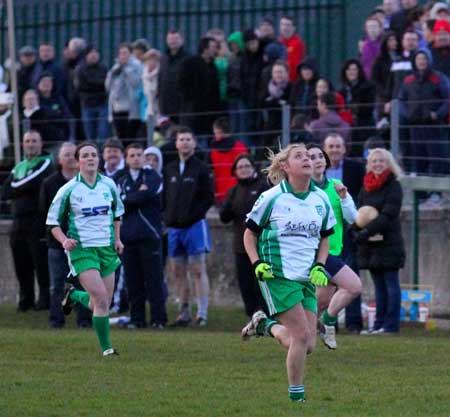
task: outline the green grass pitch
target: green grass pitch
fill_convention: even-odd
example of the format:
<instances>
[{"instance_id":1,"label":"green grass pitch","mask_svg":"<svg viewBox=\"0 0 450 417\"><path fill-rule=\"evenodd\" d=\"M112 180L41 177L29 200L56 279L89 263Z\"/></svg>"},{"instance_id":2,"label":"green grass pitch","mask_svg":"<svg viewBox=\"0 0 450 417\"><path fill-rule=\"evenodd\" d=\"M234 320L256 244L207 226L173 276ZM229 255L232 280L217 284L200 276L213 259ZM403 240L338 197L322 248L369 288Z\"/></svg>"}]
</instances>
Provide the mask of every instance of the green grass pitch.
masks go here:
<instances>
[{"instance_id":1,"label":"green grass pitch","mask_svg":"<svg viewBox=\"0 0 450 417\"><path fill-rule=\"evenodd\" d=\"M204 417L273 417L295 416L358 417L362 416L411 417L450 416L450 331L427 332L419 328L402 329L401 335L364 337L338 334L339 349L331 352L318 341L317 350L308 358L306 381L307 404L295 404L288 401L284 350L271 338L256 339L244 344L239 338L239 329L246 320L240 309L212 308L208 328L156 331L146 330L140 331L112 330L112 342L120 351L120 357L101 358L94 331L74 329L73 316L64 330L52 331L47 328L46 313L16 313L13 306L0 306L0 417Z\"/></svg>"}]
</instances>

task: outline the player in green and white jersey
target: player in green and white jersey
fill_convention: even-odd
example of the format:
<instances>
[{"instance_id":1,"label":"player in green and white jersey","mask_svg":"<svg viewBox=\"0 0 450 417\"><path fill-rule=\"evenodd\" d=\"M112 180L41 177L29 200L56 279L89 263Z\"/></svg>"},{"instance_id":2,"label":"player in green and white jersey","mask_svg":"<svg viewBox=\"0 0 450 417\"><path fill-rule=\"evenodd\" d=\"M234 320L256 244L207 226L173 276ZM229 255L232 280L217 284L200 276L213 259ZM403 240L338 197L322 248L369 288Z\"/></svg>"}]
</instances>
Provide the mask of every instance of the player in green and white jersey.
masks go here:
<instances>
[{"instance_id":1,"label":"player in green and white jersey","mask_svg":"<svg viewBox=\"0 0 450 417\"><path fill-rule=\"evenodd\" d=\"M320 315L320 336L326 346L331 349L337 349L335 327L339 311L346 307L356 297L361 293L362 287L360 279L356 273L340 258L343 246L344 221L349 224L354 223L357 213L355 205L351 196L341 181L334 179L327 179L325 173L330 164L328 156L320 146L315 144L308 144L307 148L312 161L313 169L312 177L314 184L326 193L331 203L336 219L335 233L329 238L330 252L324 267L331 276L328 286L317 288L318 309Z\"/></svg>"},{"instance_id":2,"label":"player in green and white jersey","mask_svg":"<svg viewBox=\"0 0 450 417\"><path fill-rule=\"evenodd\" d=\"M327 285L328 280L324 267L329 251L328 236L332 235L335 222L334 214L326 194L311 183L312 164L306 147L302 144L292 144L271 157L271 166L267 169L269 178L275 186L262 194L247 217L244 239L245 248L252 263L270 314L270 319L261 311L256 312L249 323L242 330L242 335L245 340L254 335L269 335L275 337L288 351L286 363L289 386L289 397L295 401L305 402L303 379L307 352L311 353L315 345L317 317L317 302L315 294L315 285Z\"/></svg>"},{"instance_id":3,"label":"player in green and white jersey","mask_svg":"<svg viewBox=\"0 0 450 417\"><path fill-rule=\"evenodd\" d=\"M114 181L98 173L99 153L95 144L84 142L77 147L75 155L79 165L79 173L58 191L49 210L46 224L50 227L53 235L61 244L67 254L71 275L77 276L85 291L76 290L73 286L69 287L63 300L63 312L68 315L76 301L93 311L93 326L97 334L103 354L107 356L117 353L110 343L109 311L114 287L114 273L120 264L119 254L123 252L123 245L120 239L120 218L125 211Z\"/></svg>"}]
</instances>

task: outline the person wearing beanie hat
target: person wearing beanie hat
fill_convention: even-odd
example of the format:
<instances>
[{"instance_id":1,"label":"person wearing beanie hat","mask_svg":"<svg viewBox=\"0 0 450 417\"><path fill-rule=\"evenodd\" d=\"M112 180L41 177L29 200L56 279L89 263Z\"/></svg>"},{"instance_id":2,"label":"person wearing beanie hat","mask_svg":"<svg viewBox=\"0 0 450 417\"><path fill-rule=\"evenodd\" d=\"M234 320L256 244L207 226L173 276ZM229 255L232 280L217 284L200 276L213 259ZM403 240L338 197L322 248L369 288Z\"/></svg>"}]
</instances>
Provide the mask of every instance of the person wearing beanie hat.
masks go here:
<instances>
[{"instance_id":1,"label":"person wearing beanie hat","mask_svg":"<svg viewBox=\"0 0 450 417\"><path fill-rule=\"evenodd\" d=\"M277 41L273 41L265 46L263 50L263 57L265 65L262 71L261 76L261 89L264 89L270 81L272 74L272 67L276 61L281 61L286 62L287 58L287 51L284 45Z\"/></svg>"},{"instance_id":2,"label":"person wearing beanie hat","mask_svg":"<svg viewBox=\"0 0 450 417\"><path fill-rule=\"evenodd\" d=\"M434 24L433 33L433 42L431 46L431 52L433 59L433 68L438 71L443 72L445 75L450 76L450 23L445 20L439 20Z\"/></svg>"},{"instance_id":3,"label":"person wearing beanie hat","mask_svg":"<svg viewBox=\"0 0 450 417\"><path fill-rule=\"evenodd\" d=\"M31 46L27 45L19 49L19 57L20 67L17 72L17 81L18 89L19 103L22 103L22 98L24 94L27 90L32 88L32 80L33 72L35 69L37 61L37 52L35 48Z\"/></svg>"},{"instance_id":4,"label":"person wearing beanie hat","mask_svg":"<svg viewBox=\"0 0 450 417\"><path fill-rule=\"evenodd\" d=\"M413 55L413 73L405 78L399 95L400 109L400 115L405 119L405 124L410 126L412 168L413 172L427 175L431 174L436 175L443 174L445 170L440 158L448 158L447 139L445 127L448 123L450 87L447 77L440 72L433 69L433 63L431 53L426 49L420 49ZM436 202L440 200L440 196L433 196L431 201Z\"/></svg>"},{"instance_id":5,"label":"person wearing beanie hat","mask_svg":"<svg viewBox=\"0 0 450 417\"><path fill-rule=\"evenodd\" d=\"M444 31L448 33L450 33L450 25L449 21L441 19L442 20L437 20L435 24L433 29L433 33L436 34L440 32L440 31Z\"/></svg>"},{"instance_id":6,"label":"person wearing beanie hat","mask_svg":"<svg viewBox=\"0 0 450 417\"><path fill-rule=\"evenodd\" d=\"M81 117L85 135L87 140L97 141L101 146L110 134L110 129L108 121L108 99L105 87L105 82L108 69L105 64L101 62L101 57L97 48L92 45L88 45L85 51L85 60L75 69L74 78L74 85L75 91L80 95L81 111Z\"/></svg>"}]
</instances>

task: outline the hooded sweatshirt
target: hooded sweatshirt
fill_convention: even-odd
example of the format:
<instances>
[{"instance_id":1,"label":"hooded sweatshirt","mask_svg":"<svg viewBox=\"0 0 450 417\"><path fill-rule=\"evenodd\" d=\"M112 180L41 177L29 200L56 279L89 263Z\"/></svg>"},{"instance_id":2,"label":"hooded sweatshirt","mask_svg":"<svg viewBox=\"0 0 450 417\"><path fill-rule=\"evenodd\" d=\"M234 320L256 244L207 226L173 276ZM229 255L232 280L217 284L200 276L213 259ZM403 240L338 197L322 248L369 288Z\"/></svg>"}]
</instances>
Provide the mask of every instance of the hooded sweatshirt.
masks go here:
<instances>
[{"instance_id":1,"label":"hooded sweatshirt","mask_svg":"<svg viewBox=\"0 0 450 417\"><path fill-rule=\"evenodd\" d=\"M162 153L161 153L160 149L154 146L149 146L151 147L147 147L144 152L144 155L153 154L157 156L158 160L158 165L156 169L156 171L160 176L162 175L163 161Z\"/></svg>"},{"instance_id":2,"label":"hooded sweatshirt","mask_svg":"<svg viewBox=\"0 0 450 417\"><path fill-rule=\"evenodd\" d=\"M433 62L430 52L426 49L419 49L414 55L412 60L413 66L413 73L405 78L399 95L400 103L400 113L411 124L417 124L419 125L436 123L441 124L447 120L449 109L449 83L445 75L432 69ZM428 68L424 71L419 71L415 64L415 58L420 54L426 55L428 62ZM436 114L437 120L433 121L431 117L432 112Z\"/></svg>"},{"instance_id":3,"label":"hooded sweatshirt","mask_svg":"<svg viewBox=\"0 0 450 417\"><path fill-rule=\"evenodd\" d=\"M241 154L248 153L246 146L232 137L228 137L221 140L214 140L211 145L210 157L214 175L215 195L216 201L221 202L224 200L229 189L238 183L236 179L232 174L231 169L236 157Z\"/></svg>"},{"instance_id":4,"label":"hooded sweatshirt","mask_svg":"<svg viewBox=\"0 0 450 417\"><path fill-rule=\"evenodd\" d=\"M242 32L239 31L231 33L227 40L228 44L233 42L239 46L239 50L237 53L233 53L230 57L229 62L227 73L227 97L230 99L237 99L241 97L242 91L241 66L242 58L242 54L245 47L243 36Z\"/></svg>"}]
</instances>

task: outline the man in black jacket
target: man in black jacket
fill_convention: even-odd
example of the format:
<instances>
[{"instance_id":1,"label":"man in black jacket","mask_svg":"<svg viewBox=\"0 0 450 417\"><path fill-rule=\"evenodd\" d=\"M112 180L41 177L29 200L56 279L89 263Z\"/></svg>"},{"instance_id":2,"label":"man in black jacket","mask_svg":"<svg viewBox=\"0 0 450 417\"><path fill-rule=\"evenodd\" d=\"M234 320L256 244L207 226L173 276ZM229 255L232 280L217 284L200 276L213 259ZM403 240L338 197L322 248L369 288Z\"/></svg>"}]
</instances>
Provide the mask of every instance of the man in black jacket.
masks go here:
<instances>
[{"instance_id":1,"label":"man in black jacket","mask_svg":"<svg viewBox=\"0 0 450 417\"><path fill-rule=\"evenodd\" d=\"M64 294L64 288L65 280L69 273L69 267L65 251L48 230L47 235L48 257L48 264L50 279L50 299L49 326L56 329L64 326L65 320L61 304ZM59 149L58 156L58 169L43 181L40 189L39 202L39 209L41 217L45 219L54 197L59 189L67 182L74 177L78 171L78 167L75 157L76 146L72 143L68 142L64 142ZM80 304L78 308L77 317L77 323L80 328L87 328L91 327L91 312ZM64 225L65 231L68 225Z\"/></svg>"},{"instance_id":2,"label":"man in black jacket","mask_svg":"<svg viewBox=\"0 0 450 417\"><path fill-rule=\"evenodd\" d=\"M47 249L44 241L45 233L45 221L39 215L38 204L39 190L42 182L53 170L51 156L42 154L42 139L38 131L29 131L23 135L23 150L25 159L15 166L2 188L2 200L12 200L12 208L13 222L10 234L10 244L12 252L16 275L19 283L20 295L18 307L18 311L25 311L35 307L41 310L49 308L49 278L47 262ZM39 287L39 297L38 302L35 306L35 297L34 284L35 272Z\"/></svg>"},{"instance_id":3,"label":"man in black jacket","mask_svg":"<svg viewBox=\"0 0 450 417\"><path fill-rule=\"evenodd\" d=\"M172 272L179 292L178 296L180 300L180 312L173 326L187 326L191 320L190 303L190 295L187 275L187 271L194 280L197 301L197 316L196 325L203 326L207 324L209 282L205 266L205 254L210 251L210 240L208 223L205 218L206 213L214 201L214 187L208 166L194 156L196 142L192 131L188 127L183 127L178 130L176 137L176 146L180 161L175 161L165 166L164 171L164 188L165 222L168 227L169 253L172 263Z\"/></svg>"},{"instance_id":4,"label":"man in black jacket","mask_svg":"<svg viewBox=\"0 0 450 417\"><path fill-rule=\"evenodd\" d=\"M418 0L401 0L401 4L402 8L393 14L390 19L390 30L392 30L396 33L399 38L407 28L409 21L409 17L419 10Z\"/></svg>"},{"instance_id":5,"label":"man in black jacket","mask_svg":"<svg viewBox=\"0 0 450 417\"><path fill-rule=\"evenodd\" d=\"M125 246L123 254L123 259L130 309L130 322L127 327L133 329L146 327L146 299L150 304L150 324L152 328L161 329L165 326L167 319L164 293L161 244L162 233L161 210L161 200L162 182L160 176L152 169L144 168L145 159L143 146L138 143L133 143L127 146L125 153L127 168L119 172L115 178L125 209L121 231L121 239Z\"/></svg>"},{"instance_id":6,"label":"man in black jacket","mask_svg":"<svg viewBox=\"0 0 450 417\"><path fill-rule=\"evenodd\" d=\"M177 30L171 30L166 35L167 51L161 57L158 85L158 92L159 106L161 114L168 116L175 122L178 122L180 109L180 98L177 89L177 74L180 66L183 61L191 55L183 49L184 40L182 34Z\"/></svg>"},{"instance_id":7,"label":"man in black jacket","mask_svg":"<svg viewBox=\"0 0 450 417\"><path fill-rule=\"evenodd\" d=\"M193 113L212 112L220 110L220 100L219 79L217 70L215 66L214 61L218 53L219 47L218 42L214 39L209 37L205 37L200 40L198 54L186 59L180 64L177 76L177 87L180 97L180 112L185 114L180 119L182 124L189 126L197 135L206 135L210 134L213 121L217 116L213 114L200 115ZM207 147L207 143L204 139L201 147Z\"/></svg>"},{"instance_id":8,"label":"man in black jacket","mask_svg":"<svg viewBox=\"0 0 450 417\"><path fill-rule=\"evenodd\" d=\"M325 138L324 145L324 149L330 159L331 165L327 172L327 177L341 180L347 188L352 197L356 201L362 187L365 173L364 165L360 162L345 157L346 151L345 141L341 135L337 133L331 133ZM363 326L361 311L361 296L357 296L346 308L346 328L351 331L360 332ZM350 240L345 232L344 237L344 244L341 256L345 263L357 273L356 256L356 244Z\"/></svg>"}]
</instances>

